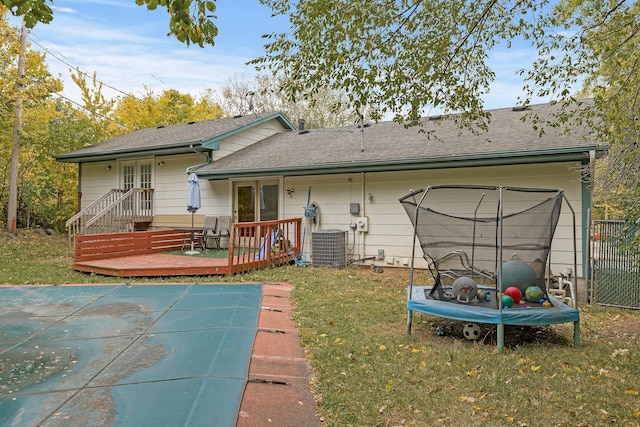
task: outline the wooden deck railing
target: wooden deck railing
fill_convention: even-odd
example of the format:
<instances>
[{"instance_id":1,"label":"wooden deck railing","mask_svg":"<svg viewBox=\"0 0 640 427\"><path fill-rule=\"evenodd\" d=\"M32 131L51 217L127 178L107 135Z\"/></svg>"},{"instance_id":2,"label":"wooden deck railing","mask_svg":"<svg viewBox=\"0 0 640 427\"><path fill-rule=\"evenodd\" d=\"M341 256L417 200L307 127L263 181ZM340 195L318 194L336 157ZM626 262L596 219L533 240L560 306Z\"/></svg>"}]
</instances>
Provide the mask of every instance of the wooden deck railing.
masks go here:
<instances>
[{"instance_id":1,"label":"wooden deck railing","mask_svg":"<svg viewBox=\"0 0 640 427\"><path fill-rule=\"evenodd\" d=\"M76 242L74 254L74 263L105 259L165 252L169 251L180 250L184 245L184 232L175 230L156 230L154 231L142 231L123 233L113 233L86 235L80 234L76 236Z\"/></svg>"},{"instance_id":2,"label":"wooden deck railing","mask_svg":"<svg viewBox=\"0 0 640 427\"><path fill-rule=\"evenodd\" d=\"M126 232L132 232L136 222L151 222L153 218L153 189L134 188L129 190L113 189L97 200L86 207L66 222L68 233L70 249L73 249L76 234L96 234Z\"/></svg>"},{"instance_id":3,"label":"wooden deck railing","mask_svg":"<svg viewBox=\"0 0 640 427\"><path fill-rule=\"evenodd\" d=\"M289 263L300 251L302 218L287 219L270 221L236 223L232 225L231 237L229 243L229 264L231 268L231 274L242 273L257 269Z\"/></svg>"},{"instance_id":4,"label":"wooden deck railing","mask_svg":"<svg viewBox=\"0 0 640 427\"><path fill-rule=\"evenodd\" d=\"M226 266L210 270L209 274L230 274L245 273L253 270L287 264L293 262L299 254L302 218L294 218L282 220L233 224L229 240L229 254ZM86 265L79 267L79 263L90 263L91 261L175 251L185 247L186 235L184 230L165 230L141 231L119 233L91 234L77 234L74 250L74 268L79 271L88 271ZM125 272L126 268L118 269L118 273ZM190 274L186 271L182 269L180 274ZM159 275L154 270L153 275Z\"/></svg>"}]
</instances>

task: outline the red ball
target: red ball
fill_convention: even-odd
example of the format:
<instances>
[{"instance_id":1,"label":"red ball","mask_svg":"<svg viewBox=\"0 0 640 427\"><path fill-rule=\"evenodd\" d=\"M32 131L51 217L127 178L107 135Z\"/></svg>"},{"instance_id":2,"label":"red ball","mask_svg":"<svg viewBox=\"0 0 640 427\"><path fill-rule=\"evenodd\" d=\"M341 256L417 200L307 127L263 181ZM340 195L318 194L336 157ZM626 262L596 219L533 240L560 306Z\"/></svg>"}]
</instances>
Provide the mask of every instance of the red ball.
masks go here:
<instances>
[{"instance_id":1,"label":"red ball","mask_svg":"<svg viewBox=\"0 0 640 427\"><path fill-rule=\"evenodd\" d=\"M520 300L522 296L522 293L519 288L518 288L514 286L510 286L512 287L508 287L504 292L504 295L508 295L509 296L513 299L514 303L519 303Z\"/></svg>"}]
</instances>

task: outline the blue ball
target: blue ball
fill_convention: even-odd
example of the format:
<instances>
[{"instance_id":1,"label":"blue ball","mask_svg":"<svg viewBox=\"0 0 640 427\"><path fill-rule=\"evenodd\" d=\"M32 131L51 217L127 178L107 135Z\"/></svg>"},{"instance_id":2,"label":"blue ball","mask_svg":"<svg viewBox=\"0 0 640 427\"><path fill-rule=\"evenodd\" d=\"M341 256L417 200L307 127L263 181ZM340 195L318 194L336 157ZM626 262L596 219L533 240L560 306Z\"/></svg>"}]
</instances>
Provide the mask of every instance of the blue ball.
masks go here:
<instances>
[{"instance_id":1,"label":"blue ball","mask_svg":"<svg viewBox=\"0 0 640 427\"><path fill-rule=\"evenodd\" d=\"M513 307L514 302L512 297L508 295L503 295L501 299L502 303L502 306L505 308L509 308Z\"/></svg>"},{"instance_id":2,"label":"blue ball","mask_svg":"<svg viewBox=\"0 0 640 427\"><path fill-rule=\"evenodd\" d=\"M515 260L509 260L502 265L502 290L512 286L516 287L524 294L527 288L533 285L537 284L537 277L535 272L531 266L523 261Z\"/></svg>"}]
</instances>

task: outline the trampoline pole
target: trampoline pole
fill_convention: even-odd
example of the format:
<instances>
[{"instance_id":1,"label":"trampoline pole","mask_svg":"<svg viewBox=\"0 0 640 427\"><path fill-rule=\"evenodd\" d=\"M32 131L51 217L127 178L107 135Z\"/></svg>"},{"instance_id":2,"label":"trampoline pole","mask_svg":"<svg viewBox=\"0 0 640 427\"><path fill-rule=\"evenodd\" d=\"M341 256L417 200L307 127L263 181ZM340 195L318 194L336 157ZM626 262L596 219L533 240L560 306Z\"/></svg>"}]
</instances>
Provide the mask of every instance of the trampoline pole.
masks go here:
<instances>
[{"instance_id":1,"label":"trampoline pole","mask_svg":"<svg viewBox=\"0 0 640 427\"><path fill-rule=\"evenodd\" d=\"M485 196L485 193L483 192L474 212L473 230L472 239L472 247L471 268L471 277L473 280L474 272L474 267L475 249L476 227L477 216L477 212L482 201Z\"/></svg>"},{"instance_id":2,"label":"trampoline pole","mask_svg":"<svg viewBox=\"0 0 640 427\"><path fill-rule=\"evenodd\" d=\"M578 320L579 321L574 321L574 347L580 347L581 343L580 334L580 321Z\"/></svg>"},{"instance_id":3,"label":"trampoline pole","mask_svg":"<svg viewBox=\"0 0 640 427\"><path fill-rule=\"evenodd\" d=\"M504 323L498 323L497 326L497 349L498 353L502 353L504 348Z\"/></svg>"},{"instance_id":4,"label":"trampoline pole","mask_svg":"<svg viewBox=\"0 0 640 427\"><path fill-rule=\"evenodd\" d=\"M503 308L501 294L502 296L502 277L503 255L503 187L499 187L498 226L498 247L499 267L497 270L497 290L499 297L497 295L498 308L501 320L497 325L497 349L498 353L502 353L504 348L504 324L502 321L502 312Z\"/></svg>"},{"instance_id":5,"label":"trampoline pole","mask_svg":"<svg viewBox=\"0 0 640 427\"><path fill-rule=\"evenodd\" d=\"M430 187L427 187L423 193L420 201L416 204L415 213L413 232L412 255L410 269L409 288L408 286L407 304L412 297L414 276L415 268L415 256L417 237L417 231L419 215L419 209L423 202ZM410 335L411 331L412 321L412 310L408 309L407 312L407 335Z\"/></svg>"}]
</instances>

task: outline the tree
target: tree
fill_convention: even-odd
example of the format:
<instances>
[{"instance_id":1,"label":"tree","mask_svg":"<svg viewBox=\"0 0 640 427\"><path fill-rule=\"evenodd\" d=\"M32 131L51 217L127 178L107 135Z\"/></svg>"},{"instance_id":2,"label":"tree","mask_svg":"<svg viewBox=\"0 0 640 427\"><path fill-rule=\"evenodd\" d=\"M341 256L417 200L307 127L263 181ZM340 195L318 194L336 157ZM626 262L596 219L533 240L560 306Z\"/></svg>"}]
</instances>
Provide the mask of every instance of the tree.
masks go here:
<instances>
[{"instance_id":1,"label":"tree","mask_svg":"<svg viewBox=\"0 0 640 427\"><path fill-rule=\"evenodd\" d=\"M65 221L77 213L78 205L78 165L69 163L56 162L51 154L63 153L90 145L106 139L104 125L105 120L99 120L83 109L75 108L71 102L63 99L57 99L46 104L50 111L48 123L48 133L45 140L46 152L41 160L41 168L45 170L48 178L46 185L40 192L43 196L34 207L36 220L42 225L59 230L63 230Z\"/></svg>"},{"instance_id":2,"label":"tree","mask_svg":"<svg viewBox=\"0 0 640 427\"><path fill-rule=\"evenodd\" d=\"M20 41L16 42L18 31L9 25L4 14L0 18L0 31L6 44L0 50L0 85L3 93L1 97L3 110L12 113L9 120L9 114L1 114L3 121L0 127L8 131L0 136L0 151L6 155L1 156L0 169L3 173L3 178L0 182L0 199L6 219L6 229L15 234L19 219L20 208L24 207L25 188L20 185L25 168L22 162L29 153L30 136L35 122L30 115L31 110L39 108L50 97L51 93L62 89L61 82L50 75L42 54L28 49L24 27L20 32ZM10 119L13 125L7 124Z\"/></svg>"},{"instance_id":3,"label":"tree","mask_svg":"<svg viewBox=\"0 0 640 427\"><path fill-rule=\"evenodd\" d=\"M183 94L174 89L166 90L158 96L148 88L141 100L132 95L126 96L119 99L110 117L117 123L125 126L130 131L145 128L213 119L223 117L222 107L212 102L206 95L196 100L189 94Z\"/></svg>"},{"instance_id":4,"label":"tree","mask_svg":"<svg viewBox=\"0 0 640 427\"><path fill-rule=\"evenodd\" d=\"M570 78L565 69L586 75L584 87L593 96L599 116L598 138L609 143L607 158L602 162L603 173L599 174L598 185L598 197L624 211L624 216L632 223L637 223L640 218L640 146L640 127L638 123L638 116L640 109L640 44L640 3L620 1L616 2L565 2L557 10L558 19L552 23L562 25L565 30L578 27L577 31L560 33L563 37L548 38L544 47L547 51L560 50L566 53L558 59L554 67L545 67L549 72L535 76L543 81L551 79L551 73ZM547 66L544 61L537 61L537 69Z\"/></svg>"},{"instance_id":5,"label":"tree","mask_svg":"<svg viewBox=\"0 0 640 427\"><path fill-rule=\"evenodd\" d=\"M556 104L576 107L575 87L584 79L585 91L593 96L593 103L582 103L581 108L561 108L554 120L544 123L533 122L544 133L544 126L589 126L594 132L594 138L608 145L615 160L609 162L608 187L634 193L634 209L627 209L632 218L640 218L640 151L637 146L640 135L637 119L640 104L640 19L640 7L637 1L565 0L548 1L526 0L492 0L485 2L439 0L432 1L330 0L292 3L287 0L260 0L278 14L287 14L291 23L290 32L266 35L266 55L251 62L259 69L284 76L283 90L292 99L313 97L327 88L346 91L348 102L357 112L368 106L378 107L375 118L391 113L398 122L412 124L431 108L458 114L452 117L462 125L478 130L485 128L491 117L484 110L483 96L490 91L495 74L487 60L490 52L500 44L510 47L515 40L528 42L539 51L530 68L520 71L525 91L519 102L528 105L534 96L548 97Z\"/></svg>"},{"instance_id":6,"label":"tree","mask_svg":"<svg viewBox=\"0 0 640 427\"><path fill-rule=\"evenodd\" d=\"M429 107L449 112L461 112L460 119L469 124L487 116L483 111L482 95L489 91L494 74L487 63L489 51L502 41L509 44L512 38L531 30L534 25L521 18L527 13L541 13L542 9L535 0L475 2L440 0L427 2L415 1L388 2L384 1L321 0L296 4L295 9L287 0L260 0L278 14L289 14L291 31L267 36L266 55L251 62L260 69L285 76L284 92L292 99L312 98L326 88L345 91L349 105L358 113L374 105L373 120L390 113L399 122L411 123L419 119Z\"/></svg>"},{"instance_id":7,"label":"tree","mask_svg":"<svg viewBox=\"0 0 640 427\"><path fill-rule=\"evenodd\" d=\"M22 126L22 117L24 102L24 88L25 84L24 80L26 57L26 29L23 19L20 34L20 47L18 53L14 90L15 103L13 108L14 112L14 117L12 131L12 142L9 178L9 184L7 210L7 230L11 233L15 234L17 229L17 216L18 186L17 186Z\"/></svg>"},{"instance_id":8,"label":"tree","mask_svg":"<svg viewBox=\"0 0 640 427\"><path fill-rule=\"evenodd\" d=\"M206 44L214 45L214 40L219 31L212 21L215 17L216 4L215 0L135 0L136 5L145 6L150 10L154 10L160 7L166 8L170 16L169 25L169 34L173 34L178 40L188 45L193 43L202 47ZM38 23L49 23L53 18L53 11L49 4L54 4L53 0L2 0L2 4L15 16L23 16L28 28L32 28Z\"/></svg>"},{"instance_id":9,"label":"tree","mask_svg":"<svg viewBox=\"0 0 640 427\"><path fill-rule=\"evenodd\" d=\"M346 104L344 96L339 92L328 90L323 90L313 99L302 99L292 103L280 89L284 84L282 79L264 75L258 75L253 80L249 80L242 76L235 75L228 79L226 84L220 91L221 99L220 103L227 112L236 115L245 115L256 112L281 111L292 120L304 119L307 127L312 128L319 128L341 126L353 123L356 117L354 113Z\"/></svg>"}]
</instances>

